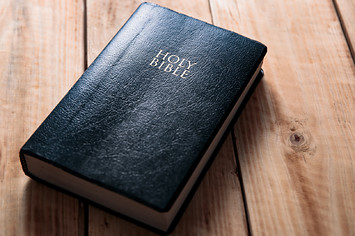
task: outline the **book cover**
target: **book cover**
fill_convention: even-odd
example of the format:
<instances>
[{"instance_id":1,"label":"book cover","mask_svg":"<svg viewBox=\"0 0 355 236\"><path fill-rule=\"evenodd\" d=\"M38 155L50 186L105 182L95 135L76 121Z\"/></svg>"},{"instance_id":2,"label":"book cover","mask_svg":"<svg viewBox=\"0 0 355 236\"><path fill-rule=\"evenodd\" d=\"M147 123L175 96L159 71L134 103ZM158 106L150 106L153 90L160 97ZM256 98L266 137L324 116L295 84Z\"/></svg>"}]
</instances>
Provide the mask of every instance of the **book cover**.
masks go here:
<instances>
[{"instance_id":1,"label":"book cover","mask_svg":"<svg viewBox=\"0 0 355 236\"><path fill-rule=\"evenodd\" d=\"M261 69L262 62L267 48L262 44L230 31L209 24L151 3L142 3L135 12L20 150L20 158L24 172L29 176L43 181L91 201L161 231L167 231L206 164Z\"/></svg>"}]
</instances>

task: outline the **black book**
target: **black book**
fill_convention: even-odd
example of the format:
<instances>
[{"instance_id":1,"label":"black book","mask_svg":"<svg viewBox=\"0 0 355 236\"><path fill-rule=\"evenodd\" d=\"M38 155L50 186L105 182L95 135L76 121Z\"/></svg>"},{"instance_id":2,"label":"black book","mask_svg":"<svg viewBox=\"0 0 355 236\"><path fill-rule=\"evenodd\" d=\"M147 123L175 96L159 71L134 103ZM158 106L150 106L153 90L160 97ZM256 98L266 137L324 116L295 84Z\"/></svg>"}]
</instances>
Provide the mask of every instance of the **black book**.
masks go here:
<instances>
[{"instance_id":1,"label":"black book","mask_svg":"<svg viewBox=\"0 0 355 236\"><path fill-rule=\"evenodd\" d=\"M40 180L98 204L134 220L164 232L168 230L176 216L250 88L255 82L266 53L266 47L262 44L230 31L209 24L151 3L143 3L120 30L20 150L20 158L25 174L35 179Z\"/></svg>"}]
</instances>

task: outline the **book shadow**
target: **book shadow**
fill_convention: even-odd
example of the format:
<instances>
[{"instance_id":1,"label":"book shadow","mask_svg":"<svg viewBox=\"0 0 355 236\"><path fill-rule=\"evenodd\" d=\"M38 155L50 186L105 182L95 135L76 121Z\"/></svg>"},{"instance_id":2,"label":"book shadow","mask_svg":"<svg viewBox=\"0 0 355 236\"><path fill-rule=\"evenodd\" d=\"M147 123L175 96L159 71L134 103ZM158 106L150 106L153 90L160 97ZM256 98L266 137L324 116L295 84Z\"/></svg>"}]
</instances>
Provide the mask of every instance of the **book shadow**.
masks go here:
<instances>
[{"instance_id":1,"label":"book shadow","mask_svg":"<svg viewBox=\"0 0 355 236\"><path fill-rule=\"evenodd\" d=\"M29 179L25 186L23 194L23 203L24 209L22 231L21 230L22 235L73 235L84 230L79 228L79 223L84 219L80 219L79 201L74 197L61 191L52 188L45 183L39 182L32 179Z\"/></svg>"},{"instance_id":2,"label":"book shadow","mask_svg":"<svg viewBox=\"0 0 355 236\"><path fill-rule=\"evenodd\" d=\"M173 234L180 235L197 235L203 232L207 235L212 234L220 235L221 234L232 235L236 228L239 232L246 231L243 233L247 234L242 194L238 179L237 167L235 160L232 136L229 130L226 136L221 141L219 149L215 155L214 159L193 196L185 212L180 221L177 225Z\"/></svg>"},{"instance_id":3,"label":"book shadow","mask_svg":"<svg viewBox=\"0 0 355 236\"><path fill-rule=\"evenodd\" d=\"M273 125L270 119L272 112L278 114L277 110L270 111L270 92L272 92L267 83L267 75L263 76L263 77L255 88L254 93L250 95L249 100L245 105L245 108L238 118L235 122L232 132L233 132L233 140L236 150L236 159L238 167L238 171L240 178L240 183L243 196L247 225L250 233L250 226L249 211L247 197L247 193L245 187L248 183L243 180L243 170L247 171L249 169L256 169L249 166L256 162L255 158L258 156L252 153L258 149L258 145L260 145L260 138L263 137L264 133L269 125ZM277 106L273 106L273 109L277 109Z\"/></svg>"},{"instance_id":4,"label":"book shadow","mask_svg":"<svg viewBox=\"0 0 355 236\"><path fill-rule=\"evenodd\" d=\"M262 137L268 126L272 128L273 124L271 118L271 113L279 114L277 110L277 106L273 106L271 111L270 100L270 89L266 82L267 74L257 85L254 89L254 93L250 95L247 102L243 106L245 107L238 117L235 118L233 129L236 147L239 153L247 154L247 150L256 150L259 144L260 139L258 138ZM252 158L256 155L248 155L248 158Z\"/></svg>"}]
</instances>

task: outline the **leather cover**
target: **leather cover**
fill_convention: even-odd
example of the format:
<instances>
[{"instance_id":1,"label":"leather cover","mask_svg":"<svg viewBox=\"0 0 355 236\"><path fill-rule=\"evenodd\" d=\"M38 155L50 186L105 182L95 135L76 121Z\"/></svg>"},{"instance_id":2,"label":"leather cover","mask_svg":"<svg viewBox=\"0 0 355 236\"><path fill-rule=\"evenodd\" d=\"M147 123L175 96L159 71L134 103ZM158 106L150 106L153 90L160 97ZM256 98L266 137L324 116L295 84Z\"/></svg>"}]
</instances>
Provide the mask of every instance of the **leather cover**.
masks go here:
<instances>
[{"instance_id":1,"label":"leather cover","mask_svg":"<svg viewBox=\"0 0 355 236\"><path fill-rule=\"evenodd\" d=\"M240 95L266 54L266 47L260 43L237 34L150 3L143 3L131 17L21 149L20 155L25 173L29 175L23 157L25 153L39 158L68 172L142 203L158 211L167 211L171 206Z\"/></svg>"}]
</instances>

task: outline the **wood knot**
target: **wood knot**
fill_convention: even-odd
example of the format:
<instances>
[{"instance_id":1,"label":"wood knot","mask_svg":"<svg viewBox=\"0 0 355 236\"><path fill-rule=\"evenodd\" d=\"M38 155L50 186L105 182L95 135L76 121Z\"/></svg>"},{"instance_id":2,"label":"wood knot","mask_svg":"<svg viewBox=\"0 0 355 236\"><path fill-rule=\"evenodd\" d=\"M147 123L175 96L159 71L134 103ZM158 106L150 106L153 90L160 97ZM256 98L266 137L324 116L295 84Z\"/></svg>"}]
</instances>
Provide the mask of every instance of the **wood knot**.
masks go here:
<instances>
[{"instance_id":1,"label":"wood knot","mask_svg":"<svg viewBox=\"0 0 355 236\"><path fill-rule=\"evenodd\" d=\"M310 148L311 144L311 139L310 135L306 132L292 132L289 136L288 140L288 144L294 151L299 152L308 152Z\"/></svg>"},{"instance_id":2,"label":"wood knot","mask_svg":"<svg viewBox=\"0 0 355 236\"><path fill-rule=\"evenodd\" d=\"M290 119L281 120L280 125L280 132L282 139L282 141L285 146L285 153L288 157L292 157L295 161L297 158L305 160L307 158L315 155L317 148L316 143L311 134L310 130L307 125L307 119L299 120L301 119L288 118Z\"/></svg>"},{"instance_id":3,"label":"wood knot","mask_svg":"<svg viewBox=\"0 0 355 236\"><path fill-rule=\"evenodd\" d=\"M292 144L298 146L302 145L305 141L305 140L304 136L300 133L299 132L295 132L291 134L289 138L289 139L291 143Z\"/></svg>"}]
</instances>

